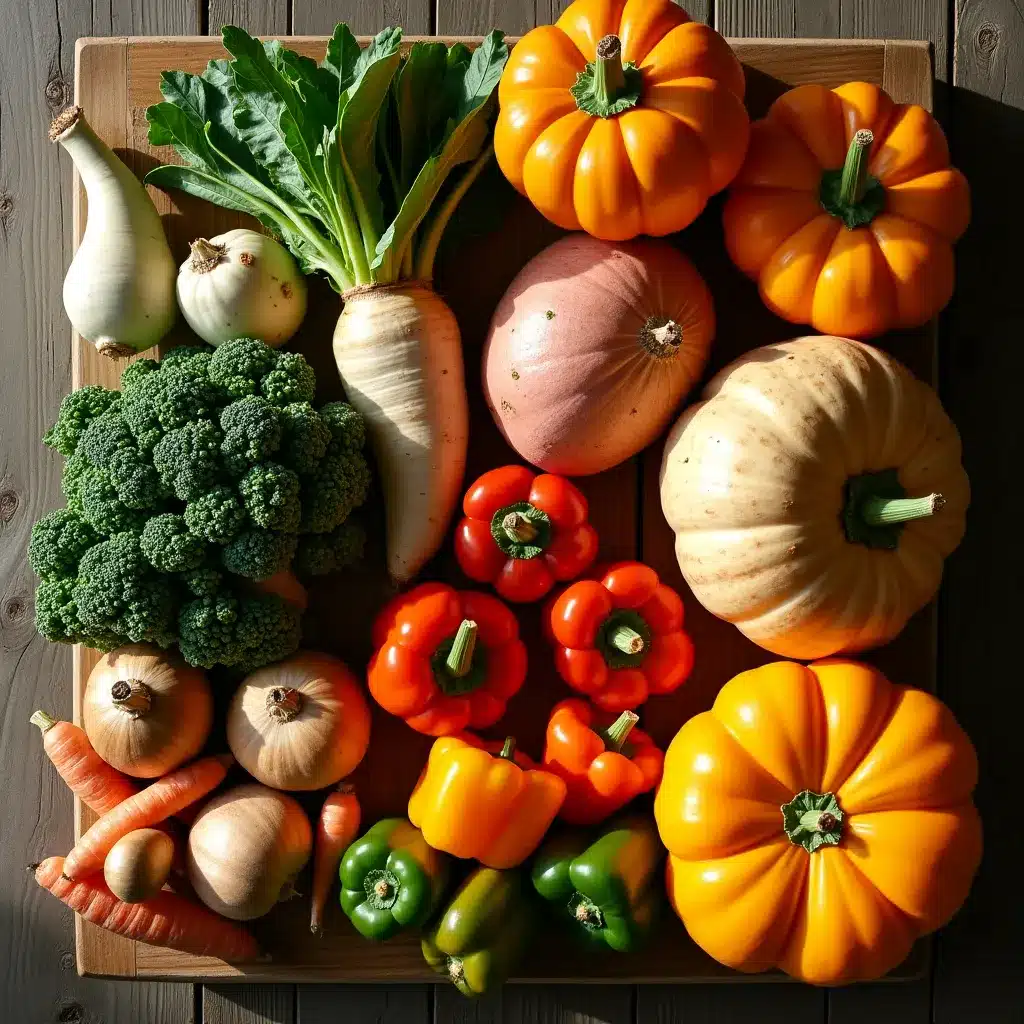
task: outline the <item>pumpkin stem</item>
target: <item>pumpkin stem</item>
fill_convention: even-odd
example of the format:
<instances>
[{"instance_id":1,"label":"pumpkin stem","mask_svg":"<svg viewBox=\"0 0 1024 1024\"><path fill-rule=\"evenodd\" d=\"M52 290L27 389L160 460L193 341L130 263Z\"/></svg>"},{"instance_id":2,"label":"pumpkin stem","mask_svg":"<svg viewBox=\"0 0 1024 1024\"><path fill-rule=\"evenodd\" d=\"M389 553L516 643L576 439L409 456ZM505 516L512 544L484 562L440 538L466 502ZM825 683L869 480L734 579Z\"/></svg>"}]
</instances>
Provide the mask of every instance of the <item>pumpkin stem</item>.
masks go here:
<instances>
[{"instance_id":1,"label":"pumpkin stem","mask_svg":"<svg viewBox=\"0 0 1024 1024\"><path fill-rule=\"evenodd\" d=\"M197 238L191 244L189 266L194 273L203 274L210 272L222 261L226 252L226 246L215 244L204 238Z\"/></svg>"},{"instance_id":2,"label":"pumpkin stem","mask_svg":"<svg viewBox=\"0 0 1024 1024\"><path fill-rule=\"evenodd\" d=\"M782 805L783 830L793 844L802 847L811 854L824 845L838 845L842 836L842 824L845 816L833 793L817 794L807 789L796 795L789 803Z\"/></svg>"},{"instance_id":3,"label":"pumpkin stem","mask_svg":"<svg viewBox=\"0 0 1024 1024\"><path fill-rule=\"evenodd\" d=\"M536 538L538 531L528 518L519 511L511 511L502 519L502 527L512 542L521 543L526 543Z\"/></svg>"},{"instance_id":4,"label":"pumpkin stem","mask_svg":"<svg viewBox=\"0 0 1024 1024\"><path fill-rule=\"evenodd\" d=\"M578 109L586 113L604 118L614 116L631 108L639 102L642 86L641 75L634 62L623 64L621 41L617 35L610 34L603 37L596 45L595 60L587 64L586 69L578 74L576 81L570 91L577 103Z\"/></svg>"},{"instance_id":5,"label":"pumpkin stem","mask_svg":"<svg viewBox=\"0 0 1024 1024\"><path fill-rule=\"evenodd\" d=\"M459 679L467 675L472 667L478 632L478 625L474 620L464 619L460 624L450 651L446 660L446 666L451 675Z\"/></svg>"},{"instance_id":6,"label":"pumpkin stem","mask_svg":"<svg viewBox=\"0 0 1024 1024\"><path fill-rule=\"evenodd\" d=\"M291 721L301 711L303 704L302 694L296 689L289 687L274 687L268 694L266 700L267 711L274 720L284 723Z\"/></svg>"},{"instance_id":7,"label":"pumpkin stem","mask_svg":"<svg viewBox=\"0 0 1024 1024\"><path fill-rule=\"evenodd\" d=\"M139 679L132 678L125 680L117 680L111 687L112 704L127 713L135 720L150 711L152 700L152 693L148 686Z\"/></svg>"},{"instance_id":8,"label":"pumpkin stem","mask_svg":"<svg viewBox=\"0 0 1024 1024\"><path fill-rule=\"evenodd\" d=\"M868 173L869 156L874 137L870 130L860 129L854 134L842 169L830 169L823 172L819 195L820 205L831 215L841 220L848 229L852 230L867 225L884 209L886 200L885 189L877 179Z\"/></svg>"},{"instance_id":9,"label":"pumpkin stem","mask_svg":"<svg viewBox=\"0 0 1024 1024\"><path fill-rule=\"evenodd\" d=\"M860 507L860 515L864 522L871 526L902 523L932 515L944 506L946 500L941 494L933 493L927 496L918 498L891 498L876 496L867 498Z\"/></svg>"},{"instance_id":10,"label":"pumpkin stem","mask_svg":"<svg viewBox=\"0 0 1024 1024\"><path fill-rule=\"evenodd\" d=\"M873 133L867 129L860 129L854 135L851 141L843 168L839 192L839 201L845 205L850 206L859 203L864 197L867 186L867 168L869 151L874 139Z\"/></svg>"},{"instance_id":11,"label":"pumpkin stem","mask_svg":"<svg viewBox=\"0 0 1024 1024\"><path fill-rule=\"evenodd\" d=\"M679 350L682 340L682 327L672 319L661 317L648 317L638 334L639 341L642 346L649 354L659 358L669 358L675 356Z\"/></svg>"},{"instance_id":12,"label":"pumpkin stem","mask_svg":"<svg viewBox=\"0 0 1024 1024\"><path fill-rule=\"evenodd\" d=\"M627 710L622 712L616 720L606 728L593 730L601 737L604 742L606 750L621 753L626 745L629 734L639 721L639 717L635 712Z\"/></svg>"}]
</instances>

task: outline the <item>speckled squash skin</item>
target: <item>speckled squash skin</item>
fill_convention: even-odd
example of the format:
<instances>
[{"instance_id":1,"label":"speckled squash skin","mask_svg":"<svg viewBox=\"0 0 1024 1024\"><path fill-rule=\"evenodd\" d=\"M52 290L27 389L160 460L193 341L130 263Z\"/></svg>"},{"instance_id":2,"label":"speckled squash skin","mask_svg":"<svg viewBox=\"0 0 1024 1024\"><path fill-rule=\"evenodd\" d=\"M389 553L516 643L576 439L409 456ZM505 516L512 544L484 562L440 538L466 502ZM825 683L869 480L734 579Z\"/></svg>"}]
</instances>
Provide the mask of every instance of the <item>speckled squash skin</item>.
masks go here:
<instances>
[{"instance_id":1,"label":"speckled squash skin","mask_svg":"<svg viewBox=\"0 0 1024 1024\"><path fill-rule=\"evenodd\" d=\"M806 660L873 648L890 641L938 590L944 561L962 539L969 493L958 433L932 390L891 357L876 348L844 338L817 335L756 349L722 370L705 389L703 401L689 408L669 433L660 478L663 511L676 536L675 552L682 572L698 600L715 615L735 624L749 639L777 655ZM894 469L908 497L941 494L945 502L933 515L903 523L892 551L849 541L842 520L849 478Z\"/></svg>"}]
</instances>

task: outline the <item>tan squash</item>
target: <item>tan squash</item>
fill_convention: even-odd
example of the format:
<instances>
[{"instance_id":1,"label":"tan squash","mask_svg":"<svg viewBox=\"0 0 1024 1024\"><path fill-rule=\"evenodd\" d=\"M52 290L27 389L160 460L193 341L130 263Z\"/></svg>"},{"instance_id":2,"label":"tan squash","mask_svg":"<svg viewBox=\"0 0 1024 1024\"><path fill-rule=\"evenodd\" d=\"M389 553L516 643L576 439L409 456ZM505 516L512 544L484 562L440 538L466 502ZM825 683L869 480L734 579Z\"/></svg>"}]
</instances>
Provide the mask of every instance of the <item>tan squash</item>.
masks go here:
<instances>
[{"instance_id":1,"label":"tan squash","mask_svg":"<svg viewBox=\"0 0 1024 1024\"><path fill-rule=\"evenodd\" d=\"M938 590L944 561L962 539L969 496L958 433L931 388L881 350L848 339L817 335L756 349L722 370L707 386L702 401L687 410L669 434L661 468L662 509L676 536L676 553L682 573L699 601L712 613L735 624L750 640L779 655L805 660L874 648L892 639Z\"/></svg>"}]
</instances>

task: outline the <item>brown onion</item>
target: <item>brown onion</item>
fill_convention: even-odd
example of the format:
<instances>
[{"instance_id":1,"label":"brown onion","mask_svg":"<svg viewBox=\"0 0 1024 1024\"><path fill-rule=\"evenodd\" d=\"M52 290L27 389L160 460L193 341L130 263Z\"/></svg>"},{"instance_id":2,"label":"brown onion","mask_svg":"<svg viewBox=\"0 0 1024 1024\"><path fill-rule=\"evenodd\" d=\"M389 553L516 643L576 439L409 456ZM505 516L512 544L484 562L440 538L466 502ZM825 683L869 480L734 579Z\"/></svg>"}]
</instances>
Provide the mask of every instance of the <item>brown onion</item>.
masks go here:
<instances>
[{"instance_id":1,"label":"brown onion","mask_svg":"<svg viewBox=\"0 0 1024 1024\"><path fill-rule=\"evenodd\" d=\"M120 839L111 849L104 862L104 879L108 887L117 898L128 903L142 902L154 896L163 886L169 877L175 852L174 840L166 832L155 828L143 828L129 833Z\"/></svg>"},{"instance_id":2,"label":"brown onion","mask_svg":"<svg viewBox=\"0 0 1024 1024\"><path fill-rule=\"evenodd\" d=\"M188 665L177 655L143 643L122 647L103 656L90 674L83 697L82 722L89 739L99 756L120 771L137 778L157 778L191 759L202 749L212 725L213 709L211 692L204 673Z\"/></svg>"}]
</instances>

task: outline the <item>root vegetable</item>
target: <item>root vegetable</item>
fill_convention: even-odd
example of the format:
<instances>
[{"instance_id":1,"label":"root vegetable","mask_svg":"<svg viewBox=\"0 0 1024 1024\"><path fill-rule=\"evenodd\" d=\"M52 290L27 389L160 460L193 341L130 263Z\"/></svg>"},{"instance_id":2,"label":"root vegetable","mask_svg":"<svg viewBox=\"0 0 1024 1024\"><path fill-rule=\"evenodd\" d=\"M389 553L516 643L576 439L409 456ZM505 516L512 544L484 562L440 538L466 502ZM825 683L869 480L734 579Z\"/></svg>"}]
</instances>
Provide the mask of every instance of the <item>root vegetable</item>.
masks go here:
<instances>
[{"instance_id":1,"label":"root vegetable","mask_svg":"<svg viewBox=\"0 0 1024 1024\"><path fill-rule=\"evenodd\" d=\"M113 845L104 862L103 873L106 884L117 898L127 903L138 903L149 899L160 891L170 874L175 852L175 842L166 832L152 828L144 828L129 833Z\"/></svg>"},{"instance_id":2,"label":"root vegetable","mask_svg":"<svg viewBox=\"0 0 1024 1024\"><path fill-rule=\"evenodd\" d=\"M324 907L343 855L358 835L361 818L361 808L352 783L343 783L324 800L316 831L313 876L313 884L310 929L315 935L321 933Z\"/></svg>"}]
</instances>

